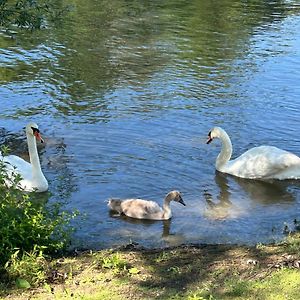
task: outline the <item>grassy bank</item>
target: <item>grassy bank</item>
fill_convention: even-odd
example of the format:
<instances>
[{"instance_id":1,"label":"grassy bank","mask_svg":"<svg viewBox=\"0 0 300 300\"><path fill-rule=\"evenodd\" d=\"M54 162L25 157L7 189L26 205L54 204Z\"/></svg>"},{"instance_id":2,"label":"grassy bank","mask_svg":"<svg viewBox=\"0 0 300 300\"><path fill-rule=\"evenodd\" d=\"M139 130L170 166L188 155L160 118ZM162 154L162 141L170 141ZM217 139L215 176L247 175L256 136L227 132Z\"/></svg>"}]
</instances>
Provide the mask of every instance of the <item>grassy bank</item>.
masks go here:
<instances>
[{"instance_id":1,"label":"grassy bank","mask_svg":"<svg viewBox=\"0 0 300 300\"><path fill-rule=\"evenodd\" d=\"M288 238L286 242L279 245L248 247L221 245L190 245L167 249L141 249L133 245L113 250L106 250L95 252L87 252L76 255L48 261L46 278L39 288L31 289L17 289L13 286L2 286L2 299L148 299L259 299L299 299L300 291L300 273L299 268L300 258L299 253L300 235Z\"/></svg>"}]
</instances>

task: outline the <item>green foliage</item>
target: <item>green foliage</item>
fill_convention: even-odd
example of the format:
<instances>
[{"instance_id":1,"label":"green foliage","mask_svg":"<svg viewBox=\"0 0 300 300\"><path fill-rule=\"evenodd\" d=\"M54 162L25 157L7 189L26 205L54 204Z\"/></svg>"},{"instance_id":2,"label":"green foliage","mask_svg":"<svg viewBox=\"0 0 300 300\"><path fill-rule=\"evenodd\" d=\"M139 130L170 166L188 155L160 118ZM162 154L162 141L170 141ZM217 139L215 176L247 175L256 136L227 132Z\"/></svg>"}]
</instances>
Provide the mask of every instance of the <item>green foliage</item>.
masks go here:
<instances>
[{"instance_id":1,"label":"green foliage","mask_svg":"<svg viewBox=\"0 0 300 300\"><path fill-rule=\"evenodd\" d=\"M24 288L26 289L31 287L31 286L27 280L21 278L17 278L16 283L17 287L20 288Z\"/></svg>"},{"instance_id":2,"label":"green foliage","mask_svg":"<svg viewBox=\"0 0 300 300\"><path fill-rule=\"evenodd\" d=\"M126 262L122 259L119 253L114 253L108 256L102 257L101 264L102 267L105 268L111 269L115 272L117 273L121 271L127 270L127 266Z\"/></svg>"},{"instance_id":3,"label":"green foliage","mask_svg":"<svg viewBox=\"0 0 300 300\"><path fill-rule=\"evenodd\" d=\"M69 7L59 7L58 3L62 1L38 0L0 0L0 26L8 28L12 25L15 25L22 28L35 29L40 29L46 22L50 20L55 20L62 17Z\"/></svg>"},{"instance_id":4,"label":"green foliage","mask_svg":"<svg viewBox=\"0 0 300 300\"><path fill-rule=\"evenodd\" d=\"M140 270L137 268L132 266L123 259L119 253L104 253L106 254L99 256L101 257L97 257L97 260L100 261L100 266L103 268L112 270L114 274L118 274L129 275L136 275L140 273Z\"/></svg>"},{"instance_id":5,"label":"green foliage","mask_svg":"<svg viewBox=\"0 0 300 300\"><path fill-rule=\"evenodd\" d=\"M132 275L136 275L140 273L140 270L135 267L132 267L128 269L128 273Z\"/></svg>"},{"instance_id":6,"label":"green foliage","mask_svg":"<svg viewBox=\"0 0 300 300\"><path fill-rule=\"evenodd\" d=\"M204 296L198 294L198 293L194 293L190 295L187 298L187 300L215 300L215 299L212 295Z\"/></svg>"},{"instance_id":7,"label":"green foliage","mask_svg":"<svg viewBox=\"0 0 300 300\"><path fill-rule=\"evenodd\" d=\"M61 212L60 205L56 204L51 206L46 206L37 193L25 193L17 188L19 176L15 176L13 179L7 175L4 162L0 160L0 271L5 268L8 273L9 277L25 279L31 284L35 285L43 280L43 275L42 271L44 264L44 253L49 254L55 254L66 249L69 242L72 229L69 225L69 221L75 217L76 213Z\"/></svg>"},{"instance_id":8,"label":"green foliage","mask_svg":"<svg viewBox=\"0 0 300 300\"><path fill-rule=\"evenodd\" d=\"M29 252L24 252L20 256L20 250L15 251L11 256L9 260L5 265L5 268L11 278L16 278L16 285L21 288L28 288L31 286L36 286L43 282L46 278L46 273L45 271L47 263L42 250L37 250L38 246L34 246L33 250Z\"/></svg>"},{"instance_id":9,"label":"green foliage","mask_svg":"<svg viewBox=\"0 0 300 300\"><path fill-rule=\"evenodd\" d=\"M161 252L155 260L156 263L159 263L167 260L170 259L171 255L170 253L166 252L162 251L164 252Z\"/></svg>"},{"instance_id":10,"label":"green foliage","mask_svg":"<svg viewBox=\"0 0 300 300\"><path fill-rule=\"evenodd\" d=\"M294 253L298 255L300 255L300 233L298 232L296 233L291 234L286 238L285 243L286 247L286 251L291 252L289 253Z\"/></svg>"}]
</instances>

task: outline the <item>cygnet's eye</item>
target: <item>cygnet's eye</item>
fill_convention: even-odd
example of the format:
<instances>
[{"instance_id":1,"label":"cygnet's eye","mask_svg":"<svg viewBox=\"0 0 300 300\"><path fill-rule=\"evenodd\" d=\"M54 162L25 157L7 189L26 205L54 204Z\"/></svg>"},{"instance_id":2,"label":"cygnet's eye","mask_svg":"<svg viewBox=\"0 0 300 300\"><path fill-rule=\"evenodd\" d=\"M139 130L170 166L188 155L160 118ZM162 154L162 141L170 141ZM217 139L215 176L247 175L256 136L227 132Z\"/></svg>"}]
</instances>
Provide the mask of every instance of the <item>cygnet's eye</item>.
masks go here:
<instances>
[{"instance_id":1,"label":"cygnet's eye","mask_svg":"<svg viewBox=\"0 0 300 300\"><path fill-rule=\"evenodd\" d=\"M207 144L211 143L213 139L212 135L212 131L211 130L208 134L208 138L206 142L206 144Z\"/></svg>"}]
</instances>

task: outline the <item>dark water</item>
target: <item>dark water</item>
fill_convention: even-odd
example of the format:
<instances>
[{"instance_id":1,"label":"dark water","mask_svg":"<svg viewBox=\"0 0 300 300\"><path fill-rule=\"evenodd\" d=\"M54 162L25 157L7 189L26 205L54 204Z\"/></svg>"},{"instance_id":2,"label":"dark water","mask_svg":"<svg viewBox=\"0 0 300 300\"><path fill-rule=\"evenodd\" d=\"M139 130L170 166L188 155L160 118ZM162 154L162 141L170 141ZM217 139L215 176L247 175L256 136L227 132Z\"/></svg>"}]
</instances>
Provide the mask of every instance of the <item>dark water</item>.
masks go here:
<instances>
[{"instance_id":1,"label":"dark water","mask_svg":"<svg viewBox=\"0 0 300 300\"><path fill-rule=\"evenodd\" d=\"M47 144L39 149L43 170L50 183L50 202L65 200L68 208L76 208L87 216L77 224L74 245L98 248L135 241L147 246L171 245L186 242L217 243L246 243L271 242L282 238L285 224L293 229L293 219L300 219L300 182L264 182L243 180L215 173L214 162L220 148L218 142L208 146L204 143L208 132L215 125L222 126L231 135L235 156L254 146L263 144L276 146L300 155L299 119L300 105L300 5L298 1L163 1L90 1L74 1L74 10L63 23L42 31L31 33L19 32L13 40L3 33L0 37L0 141L8 143L15 152L25 152L26 146L22 128L30 119L38 122ZM105 201L110 197L141 197L162 202L163 196L173 188L183 192L186 207L173 203L173 219L168 222L144 222L115 217L109 214Z\"/></svg>"}]
</instances>

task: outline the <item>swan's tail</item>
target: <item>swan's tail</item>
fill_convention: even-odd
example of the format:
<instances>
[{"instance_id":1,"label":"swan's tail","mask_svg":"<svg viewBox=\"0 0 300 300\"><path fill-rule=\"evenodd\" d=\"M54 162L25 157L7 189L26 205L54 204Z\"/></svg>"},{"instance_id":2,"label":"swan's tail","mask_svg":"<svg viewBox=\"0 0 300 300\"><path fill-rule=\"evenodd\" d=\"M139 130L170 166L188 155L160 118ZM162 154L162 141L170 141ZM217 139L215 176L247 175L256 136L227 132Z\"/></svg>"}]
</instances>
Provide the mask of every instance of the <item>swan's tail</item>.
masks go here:
<instances>
[{"instance_id":1,"label":"swan's tail","mask_svg":"<svg viewBox=\"0 0 300 300\"><path fill-rule=\"evenodd\" d=\"M107 204L109 208L113 211L115 211L119 213L120 214L122 213L122 209L121 206L122 200L118 199L109 199Z\"/></svg>"}]
</instances>

